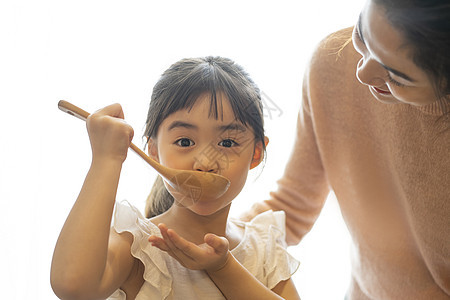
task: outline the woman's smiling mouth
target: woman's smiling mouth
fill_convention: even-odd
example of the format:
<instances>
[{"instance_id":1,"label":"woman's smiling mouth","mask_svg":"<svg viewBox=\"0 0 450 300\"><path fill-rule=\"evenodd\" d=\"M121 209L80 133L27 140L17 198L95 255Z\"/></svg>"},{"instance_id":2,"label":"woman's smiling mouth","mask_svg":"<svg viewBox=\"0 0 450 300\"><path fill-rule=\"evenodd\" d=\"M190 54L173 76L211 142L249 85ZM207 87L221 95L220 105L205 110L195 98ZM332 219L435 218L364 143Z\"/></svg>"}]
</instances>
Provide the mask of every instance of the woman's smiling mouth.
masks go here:
<instances>
[{"instance_id":1,"label":"woman's smiling mouth","mask_svg":"<svg viewBox=\"0 0 450 300\"><path fill-rule=\"evenodd\" d=\"M369 87L374 90L376 92L383 95L391 95L391 92L389 90L385 90L372 86Z\"/></svg>"}]
</instances>

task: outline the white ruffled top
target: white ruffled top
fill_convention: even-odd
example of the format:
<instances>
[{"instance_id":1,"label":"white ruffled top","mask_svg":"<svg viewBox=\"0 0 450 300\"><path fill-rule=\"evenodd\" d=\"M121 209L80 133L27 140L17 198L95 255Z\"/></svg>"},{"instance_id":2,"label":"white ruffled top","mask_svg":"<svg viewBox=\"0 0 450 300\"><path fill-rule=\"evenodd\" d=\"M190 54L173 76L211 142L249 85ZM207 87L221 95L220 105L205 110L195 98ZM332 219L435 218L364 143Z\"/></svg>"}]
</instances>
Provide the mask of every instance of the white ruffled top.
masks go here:
<instances>
[{"instance_id":1,"label":"white ruffled top","mask_svg":"<svg viewBox=\"0 0 450 300\"><path fill-rule=\"evenodd\" d=\"M148 241L148 237L152 235L161 236L159 229L141 214L139 210L126 201L116 204L113 227L118 233L127 231L133 234L134 238L131 248L132 255L141 261L145 267L144 276L145 281L135 299L139 300L150 299L181 299L185 300L192 299L225 299L219 290L204 271L192 270L183 267L173 258L164 252L153 246ZM229 221L244 229L243 239L231 252L236 259L245 267L261 282L270 289L274 288L279 282L290 278L298 268L299 262L286 251L287 245L285 241L285 214L281 211L266 211L249 222L244 222L230 218ZM126 295L122 290L118 289L107 300L126 300Z\"/></svg>"}]
</instances>

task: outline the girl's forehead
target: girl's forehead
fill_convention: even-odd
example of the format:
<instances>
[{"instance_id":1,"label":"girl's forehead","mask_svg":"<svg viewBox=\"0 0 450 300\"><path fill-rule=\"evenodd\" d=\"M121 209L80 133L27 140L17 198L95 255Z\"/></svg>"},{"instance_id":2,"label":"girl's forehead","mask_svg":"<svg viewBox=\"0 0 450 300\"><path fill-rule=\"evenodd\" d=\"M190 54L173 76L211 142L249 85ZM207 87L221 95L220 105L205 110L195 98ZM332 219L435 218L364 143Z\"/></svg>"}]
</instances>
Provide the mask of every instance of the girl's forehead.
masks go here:
<instances>
[{"instance_id":1,"label":"girl's forehead","mask_svg":"<svg viewBox=\"0 0 450 300\"><path fill-rule=\"evenodd\" d=\"M217 108L212 103L210 94L206 94L199 97L191 108L187 108L179 110L169 115L162 123L160 128L164 131L171 131L175 129L186 129L195 130L208 129L221 131L225 131L252 132L248 125L244 125L235 115L231 105L226 96L221 97L217 96ZM213 109L217 109L217 116L210 112Z\"/></svg>"},{"instance_id":2,"label":"girl's forehead","mask_svg":"<svg viewBox=\"0 0 450 300\"><path fill-rule=\"evenodd\" d=\"M179 111L179 114L184 114L194 118L196 117L217 119L218 121L227 122L236 120L236 116L234 112L230 101L226 95L221 92L217 92L214 98L210 93L203 93L195 100L193 105L189 108Z\"/></svg>"}]
</instances>

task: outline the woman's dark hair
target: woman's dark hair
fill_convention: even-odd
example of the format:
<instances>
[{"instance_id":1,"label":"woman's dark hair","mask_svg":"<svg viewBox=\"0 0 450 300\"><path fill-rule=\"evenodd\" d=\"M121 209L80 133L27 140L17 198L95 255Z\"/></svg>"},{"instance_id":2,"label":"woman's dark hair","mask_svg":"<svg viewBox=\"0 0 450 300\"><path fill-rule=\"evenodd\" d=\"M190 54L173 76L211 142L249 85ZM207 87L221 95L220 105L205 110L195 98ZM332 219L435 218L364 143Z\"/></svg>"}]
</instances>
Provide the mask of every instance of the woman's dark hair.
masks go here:
<instances>
[{"instance_id":1,"label":"woman's dark hair","mask_svg":"<svg viewBox=\"0 0 450 300\"><path fill-rule=\"evenodd\" d=\"M211 95L210 102L210 116L217 119L223 117L219 115L221 103L221 98L216 95L221 93L228 98L237 121L252 129L257 142L261 141L264 148L264 138L263 108L259 89L243 68L230 59L219 57L205 57L201 58L181 59L164 72L154 87L146 121L145 137L155 139L160 125L169 115L180 110L192 108L200 95L207 93ZM162 178L158 176L147 200L145 214L147 218L161 214L171 207L174 200L163 184Z\"/></svg>"},{"instance_id":2,"label":"woman's dark hair","mask_svg":"<svg viewBox=\"0 0 450 300\"><path fill-rule=\"evenodd\" d=\"M412 53L412 59L418 67L422 69L429 75L431 80L434 85L435 93L441 101L450 101L450 4L449 0L374 0L375 3L381 5L385 10L386 16L391 25L400 31L403 35L406 42L406 46L410 46Z\"/></svg>"}]
</instances>

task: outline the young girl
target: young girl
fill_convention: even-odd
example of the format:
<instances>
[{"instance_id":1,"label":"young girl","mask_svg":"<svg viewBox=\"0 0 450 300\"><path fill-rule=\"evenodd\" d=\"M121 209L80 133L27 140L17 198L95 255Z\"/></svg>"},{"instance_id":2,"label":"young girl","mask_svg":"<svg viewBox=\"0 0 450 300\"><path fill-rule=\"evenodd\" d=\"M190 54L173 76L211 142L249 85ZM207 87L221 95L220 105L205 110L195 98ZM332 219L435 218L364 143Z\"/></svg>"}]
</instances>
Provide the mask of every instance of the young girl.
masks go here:
<instances>
[{"instance_id":1,"label":"young girl","mask_svg":"<svg viewBox=\"0 0 450 300\"><path fill-rule=\"evenodd\" d=\"M234 289L230 284L237 278L257 281L255 295L278 297L267 288L287 299L299 299L290 278L299 265L286 251L284 213L267 212L246 223L228 218L231 202L243 188L249 171L262 161L267 140L264 134L261 98L257 87L242 68L229 59L208 57L196 59L184 59L171 66L162 76L154 88L148 114L146 133L150 156L164 165L172 168L217 173L229 179L231 183L226 193L216 199L185 201L186 196L171 190L173 197L167 192L159 179L152 191L147 209L150 219L144 218L138 210L126 202L116 205L113 225L110 229L120 171L133 135L133 129L123 121L124 115L119 104L106 107L91 115L86 122L92 148L92 163L84 184L60 234L52 261L51 282L56 295L63 299L222 299L248 298L247 291ZM192 254L188 260L184 253Z\"/></svg>"}]
</instances>

